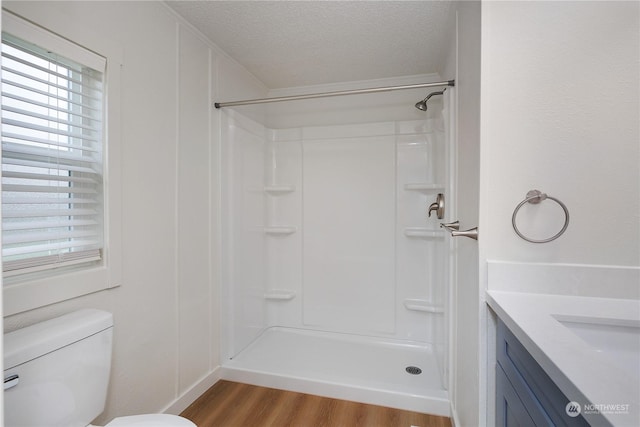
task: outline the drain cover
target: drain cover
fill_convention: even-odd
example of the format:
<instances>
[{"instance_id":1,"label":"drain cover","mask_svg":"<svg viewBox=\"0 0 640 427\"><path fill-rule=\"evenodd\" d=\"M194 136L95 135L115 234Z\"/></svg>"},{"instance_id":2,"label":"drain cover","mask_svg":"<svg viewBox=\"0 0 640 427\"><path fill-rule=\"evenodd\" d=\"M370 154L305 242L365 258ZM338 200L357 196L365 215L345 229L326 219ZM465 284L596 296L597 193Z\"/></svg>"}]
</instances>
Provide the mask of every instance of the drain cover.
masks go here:
<instances>
[{"instance_id":1,"label":"drain cover","mask_svg":"<svg viewBox=\"0 0 640 427\"><path fill-rule=\"evenodd\" d=\"M405 368L406 372L413 375L417 375L422 373L422 370L419 368L415 366L409 366Z\"/></svg>"}]
</instances>

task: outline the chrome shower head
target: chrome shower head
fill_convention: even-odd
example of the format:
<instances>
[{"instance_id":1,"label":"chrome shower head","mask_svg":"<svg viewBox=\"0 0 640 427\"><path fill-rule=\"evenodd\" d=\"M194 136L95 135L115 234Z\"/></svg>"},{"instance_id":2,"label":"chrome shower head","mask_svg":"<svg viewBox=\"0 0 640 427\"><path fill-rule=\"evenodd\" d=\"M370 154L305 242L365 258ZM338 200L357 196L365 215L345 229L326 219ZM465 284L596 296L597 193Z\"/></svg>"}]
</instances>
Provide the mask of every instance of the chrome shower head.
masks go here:
<instances>
[{"instance_id":1,"label":"chrome shower head","mask_svg":"<svg viewBox=\"0 0 640 427\"><path fill-rule=\"evenodd\" d=\"M420 110L425 111L427 110L426 100L421 100L415 104L415 107Z\"/></svg>"},{"instance_id":2,"label":"chrome shower head","mask_svg":"<svg viewBox=\"0 0 640 427\"><path fill-rule=\"evenodd\" d=\"M439 95L443 95L446 89L442 90L444 91L434 92L433 92L429 94L422 100L415 104L416 108L423 111L427 111L427 102L432 96Z\"/></svg>"}]
</instances>

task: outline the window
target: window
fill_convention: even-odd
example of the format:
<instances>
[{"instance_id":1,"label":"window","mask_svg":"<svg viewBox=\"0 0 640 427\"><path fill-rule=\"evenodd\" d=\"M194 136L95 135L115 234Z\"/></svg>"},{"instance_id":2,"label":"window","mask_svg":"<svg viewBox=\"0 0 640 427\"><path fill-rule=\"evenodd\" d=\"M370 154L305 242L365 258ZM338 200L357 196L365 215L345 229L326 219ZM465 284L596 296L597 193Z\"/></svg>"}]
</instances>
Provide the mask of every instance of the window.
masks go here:
<instances>
[{"instance_id":1,"label":"window","mask_svg":"<svg viewBox=\"0 0 640 427\"><path fill-rule=\"evenodd\" d=\"M103 119L103 78L105 67L104 59L75 45L70 49L78 51L77 57L90 60L91 64L82 63L7 33L2 32L2 263L5 282L17 281L78 267L101 265L104 251Z\"/></svg>"}]
</instances>

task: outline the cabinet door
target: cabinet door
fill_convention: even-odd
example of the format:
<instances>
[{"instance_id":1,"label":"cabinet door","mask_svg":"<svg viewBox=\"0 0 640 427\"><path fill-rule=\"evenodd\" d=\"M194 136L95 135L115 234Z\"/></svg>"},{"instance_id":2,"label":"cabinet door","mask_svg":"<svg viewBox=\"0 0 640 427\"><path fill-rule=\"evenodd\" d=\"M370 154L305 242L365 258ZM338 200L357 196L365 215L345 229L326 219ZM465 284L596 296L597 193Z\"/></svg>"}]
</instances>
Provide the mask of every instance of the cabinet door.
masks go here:
<instances>
[{"instance_id":1,"label":"cabinet door","mask_svg":"<svg viewBox=\"0 0 640 427\"><path fill-rule=\"evenodd\" d=\"M580 427L590 426L582 416L572 417L568 416L565 409L570 400L562 392L526 349L503 323L499 320L497 332L497 367L500 374L505 376L505 380L511 388L535 426ZM512 401L510 405L516 405Z\"/></svg>"},{"instance_id":2,"label":"cabinet door","mask_svg":"<svg viewBox=\"0 0 640 427\"><path fill-rule=\"evenodd\" d=\"M496 380L496 389L497 395L496 402L497 406L496 411L496 427L535 427L535 423L526 410L523 404L500 365L497 365L496 369L497 375Z\"/></svg>"}]
</instances>

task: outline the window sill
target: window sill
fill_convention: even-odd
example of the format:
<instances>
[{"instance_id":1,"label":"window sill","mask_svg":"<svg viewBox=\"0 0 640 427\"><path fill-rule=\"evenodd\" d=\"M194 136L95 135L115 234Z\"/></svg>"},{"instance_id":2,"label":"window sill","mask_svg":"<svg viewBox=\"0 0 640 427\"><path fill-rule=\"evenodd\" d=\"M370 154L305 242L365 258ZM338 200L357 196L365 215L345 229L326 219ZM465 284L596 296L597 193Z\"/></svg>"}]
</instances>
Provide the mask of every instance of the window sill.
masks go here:
<instances>
[{"instance_id":1,"label":"window sill","mask_svg":"<svg viewBox=\"0 0 640 427\"><path fill-rule=\"evenodd\" d=\"M3 293L3 315L8 316L52 304L100 291L115 288L120 284L111 284L108 267L97 267L46 278L13 284L4 286Z\"/></svg>"}]
</instances>

